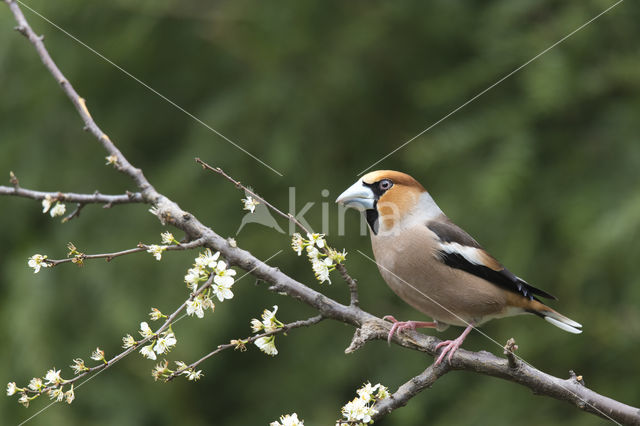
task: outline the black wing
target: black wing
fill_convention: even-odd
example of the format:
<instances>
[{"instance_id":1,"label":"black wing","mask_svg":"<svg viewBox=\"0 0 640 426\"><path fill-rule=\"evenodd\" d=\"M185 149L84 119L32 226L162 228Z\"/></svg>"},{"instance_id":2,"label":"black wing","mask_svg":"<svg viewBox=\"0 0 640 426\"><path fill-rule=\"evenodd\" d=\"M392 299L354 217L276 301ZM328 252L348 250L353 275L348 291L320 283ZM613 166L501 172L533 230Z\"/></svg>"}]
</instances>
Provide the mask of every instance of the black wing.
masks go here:
<instances>
[{"instance_id":1,"label":"black wing","mask_svg":"<svg viewBox=\"0 0 640 426\"><path fill-rule=\"evenodd\" d=\"M536 295L544 298L557 299L556 297L544 291L534 287L515 275L503 266L489 254L468 234L458 226L448 221L429 221L426 226L439 237L439 254L442 261L448 266L459 269L484 279L500 287L524 296L530 299L536 299Z\"/></svg>"}]
</instances>

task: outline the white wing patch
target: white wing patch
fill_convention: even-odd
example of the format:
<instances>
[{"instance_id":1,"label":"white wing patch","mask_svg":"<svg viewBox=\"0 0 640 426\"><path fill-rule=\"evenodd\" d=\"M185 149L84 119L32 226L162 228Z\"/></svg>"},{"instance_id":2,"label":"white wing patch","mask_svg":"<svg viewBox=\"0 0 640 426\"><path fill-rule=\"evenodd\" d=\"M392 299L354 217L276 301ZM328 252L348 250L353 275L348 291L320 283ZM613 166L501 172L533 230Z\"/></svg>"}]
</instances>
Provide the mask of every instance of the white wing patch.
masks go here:
<instances>
[{"instance_id":1,"label":"white wing patch","mask_svg":"<svg viewBox=\"0 0 640 426\"><path fill-rule=\"evenodd\" d=\"M487 265L483 262L483 257L486 256L482 250L477 248L462 245L458 243L451 242L447 243L439 243L441 250L446 253L451 254L457 254L465 258L469 262L473 264L485 266Z\"/></svg>"}]
</instances>

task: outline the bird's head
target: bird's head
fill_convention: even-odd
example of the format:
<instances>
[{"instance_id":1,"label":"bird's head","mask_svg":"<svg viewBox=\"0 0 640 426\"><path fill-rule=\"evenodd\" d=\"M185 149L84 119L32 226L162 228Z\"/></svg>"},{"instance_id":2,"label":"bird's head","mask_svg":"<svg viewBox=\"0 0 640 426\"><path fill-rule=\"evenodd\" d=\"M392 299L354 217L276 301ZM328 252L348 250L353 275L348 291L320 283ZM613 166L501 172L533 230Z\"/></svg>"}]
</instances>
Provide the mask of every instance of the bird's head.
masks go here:
<instances>
[{"instance_id":1,"label":"bird's head","mask_svg":"<svg viewBox=\"0 0 640 426\"><path fill-rule=\"evenodd\" d=\"M435 216L442 213L423 186L410 175L400 172L388 170L378 170L366 174L345 191L337 198L336 202L365 212L367 220L372 230L376 234L380 231L391 231L395 226L424 215Z\"/></svg>"}]
</instances>

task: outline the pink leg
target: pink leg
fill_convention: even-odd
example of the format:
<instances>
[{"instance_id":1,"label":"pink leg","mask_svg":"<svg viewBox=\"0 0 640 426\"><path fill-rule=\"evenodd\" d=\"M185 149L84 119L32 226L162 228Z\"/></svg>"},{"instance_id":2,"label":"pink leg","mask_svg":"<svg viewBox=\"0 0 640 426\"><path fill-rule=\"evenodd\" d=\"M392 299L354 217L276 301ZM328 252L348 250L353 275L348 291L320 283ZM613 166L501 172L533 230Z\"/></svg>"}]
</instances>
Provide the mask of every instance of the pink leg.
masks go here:
<instances>
[{"instance_id":1,"label":"pink leg","mask_svg":"<svg viewBox=\"0 0 640 426\"><path fill-rule=\"evenodd\" d=\"M450 340L444 341L440 343L436 346L436 352L440 347L444 347L443 351L439 356L435 363L436 366L441 363L441 362L448 353L448 359L450 363L452 358L452 357L455 352L461 345L469 333L474 327L473 323L470 323L460 336L454 340Z\"/></svg>"},{"instance_id":2,"label":"pink leg","mask_svg":"<svg viewBox=\"0 0 640 426\"><path fill-rule=\"evenodd\" d=\"M398 333L404 330L414 330L417 328L436 328L437 324L433 322L409 321L401 322L397 320L391 315L388 315L382 318L385 320L392 321L393 325L388 335L388 343L390 344L394 334L398 331Z\"/></svg>"}]
</instances>

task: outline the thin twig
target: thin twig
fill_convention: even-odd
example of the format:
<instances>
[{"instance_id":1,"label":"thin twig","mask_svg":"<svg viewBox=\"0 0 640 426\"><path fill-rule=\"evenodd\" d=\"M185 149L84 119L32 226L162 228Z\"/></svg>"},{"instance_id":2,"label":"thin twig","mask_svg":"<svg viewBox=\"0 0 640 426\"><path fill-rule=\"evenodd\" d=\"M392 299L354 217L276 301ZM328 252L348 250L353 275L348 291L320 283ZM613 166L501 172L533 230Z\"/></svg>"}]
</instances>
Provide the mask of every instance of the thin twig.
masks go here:
<instances>
[{"instance_id":1,"label":"thin twig","mask_svg":"<svg viewBox=\"0 0 640 426\"><path fill-rule=\"evenodd\" d=\"M162 326L151 335L144 338L125 350L104 363L94 367L89 368L72 379L66 380L60 384L62 386L71 384L86 376L111 367L113 365L124 358L132 352L149 341L156 338L161 333L167 329L175 320L179 313L186 308L188 302L190 301L207 288L213 283L214 273L208 279L197 292L192 294L183 304L166 319ZM42 395L56 388L58 386L48 386L36 392L25 387L25 391L32 394Z\"/></svg>"},{"instance_id":2,"label":"thin twig","mask_svg":"<svg viewBox=\"0 0 640 426\"><path fill-rule=\"evenodd\" d=\"M82 203L77 203L76 208L68 215L62 219L62 223L65 223L80 215L80 211L87 205Z\"/></svg>"},{"instance_id":3,"label":"thin twig","mask_svg":"<svg viewBox=\"0 0 640 426\"><path fill-rule=\"evenodd\" d=\"M250 344L260 338L282 333L286 333L290 330L303 327L308 327L318 323L324 319L323 315L318 315L305 320L301 320L286 324L282 327L272 331L250 336L243 339L239 339L227 344L220 345L215 349L196 361L174 372L164 380L168 382L172 380L185 371L193 369L209 358L225 350L232 348L237 348L239 344L243 345Z\"/></svg>"},{"instance_id":4,"label":"thin twig","mask_svg":"<svg viewBox=\"0 0 640 426\"><path fill-rule=\"evenodd\" d=\"M371 417L375 422L396 409L406 405L409 400L424 390L432 386L438 379L451 370L450 366L446 363L442 363L437 366L432 364L422 373L412 378L399 387L397 391L388 398L381 400L375 404L374 408L378 412Z\"/></svg>"},{"instance_id":5,"label":"thin twig","mask_svg":"<svg viewBox=\"0 0 640 426\"><path fill-rule=\"evenodd\" d=\"M133 193L129 192L124 194L112 195L102 194L96 191L92 194L87 194L67 192L50 192L30 190L20 187L17 184L13 186L0 186L0 195L10 195L39 200L43 200L48 199L52 201L71 202L82 204L102 204L109 205L135 203L143 203L145 202L140 192Z\"/></svg>"},{"instance_id":6,"label":"thin twig","mask_svg":"<svg viewBox=\"0 0 640 426\"><path fill-rule=\"evenodd\" d=\"M104 259L108 262L117 257L145 251L149 249L151 245L139 243L136 248L133 248L111 253L93 254L89 254L79 253L71 256L71 257L63 259L46 259L43 261L53 266L57 266L57 265L70 262L82 264L84 260L91 259ZM186 243L182 243L175 245L165 245L165 251L178 251L191 249L204 246L204 239L198 239Z\"/></svg>"},{"instance_id":7,"label":"thin twig","mask_svg":"<svg viewBox=\"0 0 640 426\"><path fill-rule=\"evenodd\" d=\"M223 171L220 167L213 167L196 156L195 161L201 165L205 169L218 174L234 184L237 188L245 191L260 202L282 217L285 218L293 223L306 233L312 233L312 231L307 228L291 214L286 214L249 188Z\"/></svg>"}]
</instances>

